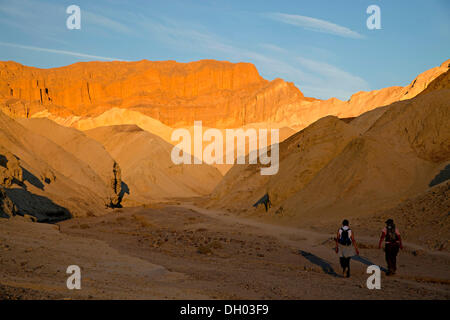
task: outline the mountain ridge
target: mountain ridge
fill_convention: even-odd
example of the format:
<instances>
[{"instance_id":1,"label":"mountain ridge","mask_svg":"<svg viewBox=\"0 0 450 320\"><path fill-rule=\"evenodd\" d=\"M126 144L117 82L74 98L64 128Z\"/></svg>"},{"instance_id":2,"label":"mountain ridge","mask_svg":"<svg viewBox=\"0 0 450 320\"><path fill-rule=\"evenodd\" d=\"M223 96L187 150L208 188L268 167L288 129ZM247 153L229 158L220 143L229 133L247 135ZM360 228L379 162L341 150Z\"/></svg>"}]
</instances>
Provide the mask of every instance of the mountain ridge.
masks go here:
<instances>
[{"instance_id":1,"label":"mountain ridge","mask_svg":"<svg viewBox=\"0 0 450 320\"><path fill-rule=\"evenodd\" d=\"M448 70L449 60L420 74L406 87L397 86L353 94L348 101L344 101L334 98L323 100L305 97L301 91L292 83L279 78L270 81L262 78L254 65L250 63L235 63L211 60L203 60L186 63L171 61L154 62L146 60L132 62L82 62L58 68L42 69L24 66L15 62L0 62L0 106L3 111L13 117L30 117L45 112L61 118L79 117L88 119L97 117L116 107L139 112L173 128L191 126L194 120L202 120L205 126L218 128L237 127L260 122L274 123L299 130L323 116L353 117L370 110L393 102L410 98L424 90L430 82Z\"/></svg>"}]
</instances>

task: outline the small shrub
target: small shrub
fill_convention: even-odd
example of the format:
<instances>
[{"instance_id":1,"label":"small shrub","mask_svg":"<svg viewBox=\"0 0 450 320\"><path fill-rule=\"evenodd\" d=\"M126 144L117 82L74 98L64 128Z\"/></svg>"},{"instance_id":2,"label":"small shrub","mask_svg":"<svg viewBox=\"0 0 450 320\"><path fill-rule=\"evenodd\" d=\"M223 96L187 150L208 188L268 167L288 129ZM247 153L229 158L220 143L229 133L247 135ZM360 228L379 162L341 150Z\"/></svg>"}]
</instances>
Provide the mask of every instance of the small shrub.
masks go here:
<instances>
[{"instance_id":1,"label":"small shrub","mask_svg":"<svg viewBox=\"0 0 450 320\"><path fill-rule=\"evenodd\" d=\"M145 216L139 215L133 215L133 217L141 226L142 227L151 227L152 225Z\"/></svg>"},{"instance_id":2,"label":"small shrub","mask_svg":"<svg viewBox=\"0 0 450 320\"><path fill-rule=\"evenodd\" d=\"M123 222L127 219L125 217L121 216L122 217L117 217L116 220L116 222Z\"/></svg>"},{"instance_id":3,"label":"small shrub","mask_svg":"<svg viewBox=\"0 0 450 320\"><path fill-rule=\"evenodd\" d=\"M207 254L205 255L212 254L212 251L210 247L206 245L200 245L198 248L197 252L201 254Z\"/></svg>"},{"instance_id":4,"label":"small shrub","mask_svg":"<svg viewBox=\"0 0 450 320\"><path fill-rule=\"evenodd\" d=\"M222 244L218 241L214 241L208 245L210 246L208 247L215 249L221 249L223 248Z\"/></svg>"}]
</instances>

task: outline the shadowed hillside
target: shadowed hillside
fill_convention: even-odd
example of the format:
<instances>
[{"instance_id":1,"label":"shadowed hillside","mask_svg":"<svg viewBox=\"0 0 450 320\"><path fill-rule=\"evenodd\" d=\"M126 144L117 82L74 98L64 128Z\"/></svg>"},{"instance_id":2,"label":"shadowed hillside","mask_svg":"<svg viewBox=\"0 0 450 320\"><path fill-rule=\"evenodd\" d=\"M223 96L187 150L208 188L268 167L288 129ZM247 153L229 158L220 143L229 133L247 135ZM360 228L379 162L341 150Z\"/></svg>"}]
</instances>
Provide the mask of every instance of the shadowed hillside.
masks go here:
<instances>
[{"instance_id":1,"label":"shadowed hillside","mask_svg":"<svg viewBox=\"0 0 450 320\"><path fill-rule=\"evenodd\" d=\"M175 165L170 158L173 146L159 137L141 129L135 125L114 126L102 127L86 131L88 136L103 144L108 152L115 158L122 169L122 178L128 184L129 194L126 199L144 204L151 201L177 197L190 197L208 194L215 187L222 177L219 171L215 168L206 164L198 165Z\"/></svg>"}]
</instances>

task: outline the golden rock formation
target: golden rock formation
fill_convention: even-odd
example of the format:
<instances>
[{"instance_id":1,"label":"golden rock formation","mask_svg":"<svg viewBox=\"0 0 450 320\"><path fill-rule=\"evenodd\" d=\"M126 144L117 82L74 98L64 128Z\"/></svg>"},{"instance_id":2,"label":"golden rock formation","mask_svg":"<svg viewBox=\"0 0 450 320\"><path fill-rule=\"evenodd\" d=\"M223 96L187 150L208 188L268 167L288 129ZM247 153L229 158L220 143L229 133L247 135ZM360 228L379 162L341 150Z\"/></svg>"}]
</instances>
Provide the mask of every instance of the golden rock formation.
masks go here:
<instances>
[{"instance_id":1,"label":"golden rock formation","mask_svg":"<svg viewBox=\"0 0 450 320\"><path fill-rule=\"evenodd\" d=\"M78 63L61 68L41 69L26 66L13 62L0 62L0 104L3 111L13 117L29 117L44 113L63 119L72 118L67 124L82 119L90 119L114 108L122 108L140 112L169 127L182 127L191 126L194 120L202 120L204 126L220 128L238 127L255 123L275 123L279 126L291 127L298 130L326 115L333 115L343 118L357 116L374 108L414 97L426 88L431 81L448 70L449 61L422 73L406 87L391 87L373 91L355 93L347 102L336 99L320 100L304 97L301 91L292 84L281 79L270 81L263 79L251 63L233 63L209 60L186 63L178 63L174 61L154 62L143 60L135 62L96 62Z\"/></svg>"}]
</instances>

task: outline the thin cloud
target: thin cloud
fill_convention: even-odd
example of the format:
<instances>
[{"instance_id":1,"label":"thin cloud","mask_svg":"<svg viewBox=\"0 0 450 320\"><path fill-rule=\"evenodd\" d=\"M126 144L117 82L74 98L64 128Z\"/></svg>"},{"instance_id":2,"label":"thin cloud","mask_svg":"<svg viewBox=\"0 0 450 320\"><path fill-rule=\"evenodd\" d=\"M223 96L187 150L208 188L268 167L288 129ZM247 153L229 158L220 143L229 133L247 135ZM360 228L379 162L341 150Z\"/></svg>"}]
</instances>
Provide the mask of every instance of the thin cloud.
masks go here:
<instances>
[{"instance_id":1,"label":"thin cloud","mask_svg":"<svg viewBox=\"0 0 450 320\"><path fill-rule=\"evenodd\" d=\"M268 43L260 43L259 46L260 47L266 50L272 51L274 52L284 53L288 52L284 49L278 46Z\"/></svg>"},{"instance_id":2,"label":"thin cloud","mask_svg":"<svg viewBox=\"0 0 450 320\"><path fill-rule=\"evenodd\" d=\"M43 1L16 0L11 2L0 3L0 13L6 17L17 23L22 31L39 36L44 33L49 34L60 34L65 31L65 20L61 17L67 17L66 8L63 4L56 4ZM111 18L84 8L84 5L81 9L81 25L82 29L88 27L90 31L94 29L97 31L111 30L117 33L131 34L135 31L115 18ZM112 12L119 16L120 12ZM35 28L28 28L31 24Z\"/></svg>"},{"instance_id":3,"label":"thin cloud","mask_svg":"<svg viewBox=\"0 0 450 320\"><path fill-rule=\"evenodd\" d=\"M132 34L134 32L129 27L124 24L111 19L105 16L101 15L88 11L83 11L81 12L82 18L86 20L89 25L89 23L102 27L107 28L114 31L122 33Z\"/></svg>"},{"instance_id":4,"label":"thin cloud","mask_svg":"<svg viewBox=\"0 0 450 320\"><path fill-rule=\"evenodd\" d=\"M53 49L30 46L4 42L0 42L0 45L7 46L15 48L45 52L74 56L84 58L103 60L110 61L127 61L120 59L116 58L99 56L76 52L70 51Z\"/></svg>"},{"instance_id":5,"label":"thin cloud","mask_svg":"<svg viewBox=\"0 0 450 320\"><path fill-rule=\"evenodd\" d=\"M324 99L334 97L345 100L355 92L368 89L369 85L365 80L333 65L321 61L306 59L293 52L270 43L261 43L257 45L263 50L248 49L234 44L227 39L198 27L159 17L160 22L143 17L135 20L141 24L143 30L153 34L159 40L173 47L183 50L190 50L200 52L209 56L222 56L231 61L246 61L254 63L263 76L270 78L280 77L288 81L293 81L306 95Z\"/></svg>"},{"instance_id":6,"label":"thin cloud","mask_svg":"<svg viewBox=\"0 0 450 320\"><path fill-rule=\"evenodd\" d=\"M360 39L364 38L364 36L355 31L343 26L338 25L334 23L328 21L310 17L298 15L289 14L281 13L269 13L264 15L273 20L303 28L313 31L318 32L331 34L349 38Z\"/></svg>"},{"instance_id":7,"label":"thin cloud","mask_svg":"<svg viewBox=\"0 0 450 320\"><path fill-rule=\"evenodd\" d=\"M368 90L370 86L365 80L359 77L328 63L320 61L313 60L298 56L296 56L295 60L302 68L308 70L319 78L315 81L309 81L304 88L306 88L320 96L333 96L342 99L346 99L356 92L363 90ZM334 94L330 95L331 91Z\"/></svg>"}]
</instances>

